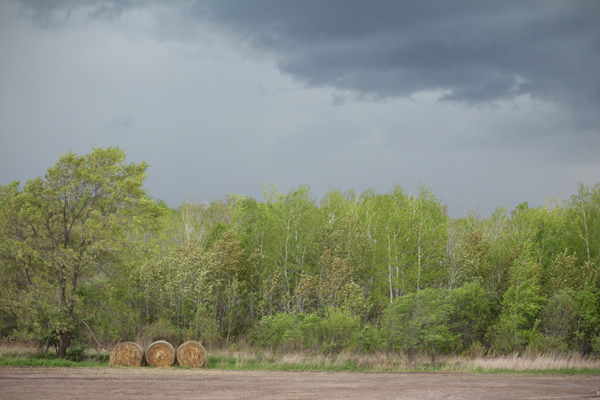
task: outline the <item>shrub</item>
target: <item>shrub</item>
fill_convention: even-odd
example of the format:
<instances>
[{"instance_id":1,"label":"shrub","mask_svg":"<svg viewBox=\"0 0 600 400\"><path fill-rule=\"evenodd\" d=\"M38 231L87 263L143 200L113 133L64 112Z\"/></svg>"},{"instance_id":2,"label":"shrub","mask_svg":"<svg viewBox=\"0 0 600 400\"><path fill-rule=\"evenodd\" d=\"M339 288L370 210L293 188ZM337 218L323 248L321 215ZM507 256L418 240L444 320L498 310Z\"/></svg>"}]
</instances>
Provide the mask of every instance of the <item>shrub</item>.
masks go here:
<instances>
[{"instance_id":1,"label":"shrub","mask_svg":"<svg viewBox=\"0 0 600 400\"><path fill-rule=\"evenodd\" d=\"M485 357L487 350L485 346L483 345L478 341L473 341L470 345L464 354L465 355L473 359Z\"/></svg>"},{"instance_id":2,"label":"shrub","mask_svg":"<svg viewBox=\"0 0 600 400\"><path fill-rule=\"evenodd\" d=\"M288 342L297 336L294 333L300 318L296 315L285 313L279 313L272 316L267 316L262 318L254 332L252 339L254 343L260 347L270 347L273 349L283 346L284 342Z\"/></svg>"},{"instance_id":3,"label":"shrub","mask_svg":"<svg viewBox=\"0 0 600 400\"><path fill-rule=\"evenodd\" d=\"M449 309L446 299L447 291L443 289L426 289L415 293L411 293L396 299L384 312L381 334L383 344L390 350L399 350L407 354L411 360L418 353L428 353L433 356L438 353L448 351L457 342L458 337L451 332L448 326L448 319Z\"/></svg>"},{"instance_id":4,"label":"shrub","mask_svg":"<svg viewBox=\"0 0 600 400\"><path fill-rule=\"evenodd\" d=\"M542 334L537 334L530 342L525 351L525 354L531 356L538 356L546 354L563 354L568 352L568 345L564 341L559 338Z\"/></svg>"},{"instance_id":5,"label":"shrub","mask_svg":"<svg viewBox=\"0 0 600 400\"><path fill-rule=\"evenodd\" d=\"M252 336L252 341L260 347L282 348L288 350L292 350L301 348L324 352L333 353L356 345L356 341L360 327L360 318L352 316L348 311L337 308L328 308L321 317L316 313L303 314L293 314L281 313L271 316L263 317L260 321Z\"/></svg>"},{"instance_id":6,"label":"shrub","mask_svg":"<svg viewBox=\"0 0 600 400\"><path fill-rule=\"evenodd\" d=\"M87 358L87 352L89 347L84 345L80 343L75 343L67 349L66 354L66 359L72 361L82 361Z\"/></svg>"},{"instance_id":7,"label":"shrub","mask_svg":"<svg viewBox=\"0 0 600 400\"><path fill-rule=\"evenodd\" d=\"M325 316L320 322L319 326L322 346L322 351L330 353L336 353L344 349L355 346L360 327L360 318L357 316L352 316L349 311L338 308L327 308Z\"/></svg>"},{"instance_id":8,"label":"shrub","mask_svg":"<svg viewBox=\"0 0 600 400\"><path fill-rule=\"evenodd\" d=\"M484 342L486 331L492 323L493 318L496 313L496 305L492 294L488 292L477 282L471 282L459 288L454 289L450 291L447 299L449 306L448 322L449 328L453 334L460 338L460 342L464 348L469 348L474 344Z\"/></svg>"}]
</instances>

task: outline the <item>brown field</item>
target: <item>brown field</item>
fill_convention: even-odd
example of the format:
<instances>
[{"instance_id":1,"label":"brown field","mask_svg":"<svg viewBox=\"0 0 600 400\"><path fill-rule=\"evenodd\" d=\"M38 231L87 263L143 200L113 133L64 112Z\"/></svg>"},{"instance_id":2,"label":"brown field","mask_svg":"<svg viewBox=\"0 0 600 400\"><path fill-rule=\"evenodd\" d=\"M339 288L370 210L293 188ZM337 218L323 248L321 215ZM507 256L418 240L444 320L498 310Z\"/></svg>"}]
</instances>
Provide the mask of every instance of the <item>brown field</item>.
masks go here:
<instances>
[{"instance_id":1,"label":"brown field","mask_svg":"<svg viewBox=\"0 0 600 400\"><path fill-rule=\"evenodd\" d=\"M138 368L31 368L0 367L0 399L6 400L49 399L278 399L514 399L600 399L600 377L592 376L483 374L443 373L362 373L233 371Z\"/></svg>"}]
</instances>

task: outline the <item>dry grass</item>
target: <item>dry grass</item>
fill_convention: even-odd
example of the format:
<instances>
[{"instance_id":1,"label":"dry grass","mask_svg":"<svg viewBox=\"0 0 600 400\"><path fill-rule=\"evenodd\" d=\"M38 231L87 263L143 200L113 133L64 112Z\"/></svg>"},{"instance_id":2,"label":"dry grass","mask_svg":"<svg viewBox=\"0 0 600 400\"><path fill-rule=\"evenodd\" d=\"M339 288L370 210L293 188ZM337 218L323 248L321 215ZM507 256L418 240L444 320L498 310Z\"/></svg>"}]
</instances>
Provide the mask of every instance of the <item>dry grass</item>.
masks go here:
<instances>
[{"instance_id":1,"label":"dry grass","mask_svg":"<svg viewBox=\"0 0 600 400\"><path fill-rule=\"evenodd\" d=\"M0 357L4 357L8 354L13 355L21 355L26 356L37 351L39 345L35 342L20 342L0 341Z\"/></svg>"},{"instance_id":2,"label":"dry grass","mask_svg":"<svg viewBox=\"0 0 600 400\"><path fill-rule=\"evenodd\" d=\"M577 354L564 355L558 354L543 355L532 357L481 357L472 359L459 356L441 356L432 361L431 357L426 355L418 355L409 359L406 355L381 352L367 354L363 353L343 352L336 355L310 354L306 352L284 353L274 353L269 350L264 351L238 350L221 350L210 351L212 356L221 361L212 367L222 369L257 369L314 370L364 371L391 372L414 371L465 372L541 372L578 373L578 371L595 374L600 373L600 360L596 359L583 357Z\"/></svg>"},{"instance_id":3,"label":"dry grass","mask_svg":"<svg viewBox=\"0 0 600 400\"><path fill-rule=\"evenodd\" d=\"M548 355L529 356L519 357L516 355L507 357L479 358L465 362L465 367L469 369L484 370L536 371L553 370L578 369L600 369L600 360L581 356L577 354L550 354Z\"/></svg>"},{"instance_id":4,"label":"dry grass","mask_svg":"<svg viewBox=\"0 0 600 400\"><path fill-rule=\"evenodd\" d=\"M211 355L218 359L225 358L235 362L235 368L249 368L268 369L272 367L276 369L314 369L392 371L407 370L425 360L417 359L410 362L407 357L401 354L387 354L383 352L368 354L345 352L333 355L304 352L282 353L274 353L270 350L260 351L219 349L211 351Z\"/></svg>"}]
</instances>

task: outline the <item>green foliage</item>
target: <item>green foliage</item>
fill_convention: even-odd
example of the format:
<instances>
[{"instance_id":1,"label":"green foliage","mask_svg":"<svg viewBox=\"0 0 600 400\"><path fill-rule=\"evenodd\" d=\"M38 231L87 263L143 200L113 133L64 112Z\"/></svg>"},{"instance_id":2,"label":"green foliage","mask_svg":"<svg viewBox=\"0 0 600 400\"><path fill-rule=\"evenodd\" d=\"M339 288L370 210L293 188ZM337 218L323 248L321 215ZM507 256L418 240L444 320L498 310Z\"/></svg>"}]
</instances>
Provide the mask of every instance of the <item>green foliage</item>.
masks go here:
<instances>
[{"instance_id":1,"label":"green foliage","mask_svg":"<svg viewBox=\"0 0 600 400\"><path fill-rule=\"evenodd\" d=\"M397 185L382 195L370 189L360 195L331 188L319 202L304 185L284 193L268 185L261 201L235 194L208 204L187 200L175 210L149 198L142 187L148 165L126 164L124 152L117 148L95 149L85 157L67 153L43 178L0 186L0 337L39 341L42 348L58 348L61 357L79 357L82 347L115 341L171 338L175 343L193 338L214 347L251 339L256 345L284 351L303 350L331 354L347 349L399 351L413 359L419 353L463 352L476 355L490 347L494 353L537 352L545 347L561 351L566 347L584 354L598 353L600 330L600 184L589 187L580 184L578 194L563 203L551 200L536 209L523 202L510 212L501 207L486 218L470 212L462 218L451 218L431 190L423 186L414 194Z\"/></svg>"},{"instance_id":2,"label":"green foliage","mask_svg":"<svg viewBox=\"0 0 600 400\"><path fill-rule=\"evenodd\" d=\"M490 260L490 252L491 244L479 228L471 233L467 234L459 244L455 247L453 255L453 261L455 264L455 270L454 283L477 281L478 282L486 282L493 290L494 286L489 284L494 281L489 277L493 272L494 268Z\"/></svg>"},{"instance_id":3,"label":"green foliage","mask_svg":"<svg viewBox=\"0 0 600 400\"><path fill-rule=\"evenodd\" d=\"M577 307L575 303L575 292L571 289L564 289L557 292L549 298L541 314L541 321L540 328L543 333L549 337L565 341L571 337L576 326L574 322L578 319Z\"/></svg>"},{"instance_id":4,"label":"green foliage","mask_svg":"<svg viewBox=\"0 0 600 400\"><path fill-rule=\"evenodd\" d=\"M351 315L347 310L336 308L328 308L322 316L316 313L300 314L279 313L275 315L263 317L254 332L253 337L253 342L260 347L270 347L274 349L280 348L286 350L309 349L317 352L334 353L356 346L360 327L360 318Z\"/></svg>"},{"instance_id":5,"label":"green foliage","mask_svg":"<svg viewBox=\"0 0 600 400\"><path fill-rule=\"evenodd\" d=\"M362 290L354 280L354 271L347 259L332 257L330 251L326 251L320 258L318 266L320 273L316 276L310 276L303 272L291 298L290 308L300 312L313 311L330 308L341 308L355 315L362 315L367 308L367 302L363 295Z\"/></svg>"},{"instance_id":6,"label":"green foliage","mask_svg":"<svg viewBox=\"0 0 600 400\"><path fill-rule=\"evenodd\" d=\"M576 321L575 338L575 348L584 354L588 354L595 350L595 342L600 332L600 313L598 288L591 285L586 285L582 290L575 292L574 299L577 317Z\"/></svg>"},{"instance_id":7,"label":"green foliage","mask_svg":"<svg viewBox=\"0 0 600 400\"><path fill-rule=\"evenodd\" d=\"M318 339L322 342L323 351L330 353L336 353L342 350L356 346L357 337L360 327L360 319L344 309L340 308L328 308L319 326L320 330Z\"/></svg>"},{"instance_id":8,"label":"green foliage","mask_svg":"<svg viewBox=\"0 0 600 400\"><path fill-rule=\"evenodd\" d=\"M81 343L75 343L70 346L67 350L65 359L72 361L82 361L87 358L88 346L84 345Z\"/></svg>"},{"instance_id":9,"label":"green foliage","mask_svg":"<svg viewBox=\"0 0 600 400\"><path fill-rule=\"evenodd\" d=\"M535 336L539 320L536 319L543 306L544 299L540 294L541 288L539 282L539 265L532 259L529 246L515 249L520 255L516 259L510 271L510 277L509 286L502 299L502 310L497 322L490 332L488 337L495 351L503 353L515 351L522 351Z\"/></svg>"},{"instance_id":10,"label":"green foliage","mask_svg":"<svg viewBox=\"0 0 600 400\"><path fill-rule=\"evenodd\" d=\"M567 354L569 350L568 345L565 341L559 338L553 336L549 336L542 334L535 334L532 339L527 346L525 351L525 355L532 357L539 356L545 354L552 354L554 355Z\"/></svg>"},{"instance_id":11,"label":"green foliage","mask_svg":"<svg viewBox=\"0 0 600 400\"><path fill-rule=\"evenodd\" d=\"M58 340L59 356L63 359L74 336L74 328L81 314L79 290L81 280L108 273L121 256L135 250L135 241L130 237L140 231L156 229L163 209L146 195L142 187L148 165L144 163L125 164L125 154L121 149L110 147L106 149L97 148L85 156L78 156L70 152L60 158L44 177L28 181L21 191L17 182L0 186L0 251L4 260L1 265L3 279L9 284L17 283L9 301L18 311L19 323L33 330L36 334Z\"/></svg>"},{"instance_id":12,"label":"green foliage","mask_svg":"<svg viewBox=\"0 0 600 400\"><path fill-rule=\"evenodd\" d=\"M366 350L367 352L371 350L375 346L377 342L376 333L372 326L367 325L358 333L358 341L362 349Z\"/></svg>"},{"instance_id":13,"label":"green foliage","mask_svg":"<svg viewBox=\"0 0 600 400\"><path fill-rule=\"evenodd\" d=\"M487 350L484 345L482 345L479 341L476 341L472 342L464 353L466 355L473 359L485 357Z\"/></svg>"},{"instance_id":14,"label":"green foliage","mask_svg":"<svg viewBox=\"0 0 600 400\"><path fill-rule=\"evenodd\" d=\"M449 291L447 301L449 307L448 318L447 322L450 330L460 341L463 348L467 348L476 343L481 343L485 342L485 335L497 314L497 306L495 297L493 293L485 290L478 281L474 281L463 286Z\"/></svg>"},{"instance_id":15,"label":"green foliage","mask_svg":"<svg viewBox=\"0 0 600 400\"><path fill-rule=\"evenodd\" d=\"M266 347L277 348L288 343L295 333L297 324L299 323L299 318L297 315L286 313L279 313L274 315L263 317L260 321L253 334L253 342L260 347Z\"/></svg>"},{"instance_id":16,"label":"green foliage","mask_svg":"<svg viewBox=\"0 0 600 400\"><path fill-rule=\"evenodd\" d=\"M411 360L417 353L427 353L434 354L449 351L459 338L452 333L448 325L448 317L450 310L447 300L447 292L443 289L426 289L415 293L410 293L397 299L384 311L381 334L384 345L390 350L398 350L408 355Z\"/></svg>"},{"instance_id":17,"label":"green foliage","mask_svg":"<svg viewBox=\"0 0 600 400\"><path fill-rule=\"evenodd\" d=\"M572 197L568 203L567 213L565 221L567 227L569 246L580 258L582 262L591 261L596 261L600 255L600 182L590 187L579 183L578 193Z\"/></svg>"}]
</instances>

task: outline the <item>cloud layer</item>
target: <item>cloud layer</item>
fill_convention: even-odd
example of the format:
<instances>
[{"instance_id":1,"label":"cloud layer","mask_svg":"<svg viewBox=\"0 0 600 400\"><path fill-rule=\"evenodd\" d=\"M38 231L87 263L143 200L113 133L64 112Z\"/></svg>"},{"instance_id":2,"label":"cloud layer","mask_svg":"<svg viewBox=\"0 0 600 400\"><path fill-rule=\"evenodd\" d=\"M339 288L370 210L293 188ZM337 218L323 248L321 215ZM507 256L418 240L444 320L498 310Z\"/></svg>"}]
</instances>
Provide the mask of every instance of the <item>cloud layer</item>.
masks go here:
<instances>
[{"instance_id":1,"label":"cloud layer","mask_svg":"<svg viewBox=\"0 0 600 400\"><path fill-rule=\"evenodd\" d=\"M526 94L545 100L560 101L575 107L600 105L600 23L600 4L596 2L509 1L501 2L464 1L460 2L432 1L351 1L299 2L261 1L245 2L220 0L211 3L198 2L194 8L198 16L215 20L226 25L257 47L277 54L279 69L310 85L327 85L369 96L408 96L415 92L432 90L444 92L442 99L464 101L472 104L509 99Z\"/></svg>"},{"instance_id":2,"label":"cloud layer","mask_svg":"<svg viewBox=\"0 0 600 400\"><path fill-rule=\"evenodd\" d=\"M573 193L578 179L590 184L598 181L600 140L600 6L595 2L558 2L327 1L305 2L259 1L179 1L173 2L74 0L46 1L25 0L0 5L0 53L0 136L0 183L35 177L69 149L85 154L93 146L119 145L126 148L133 160L146 160L153 166L148 184L150 193L177 207L187 195L206 201L234 192L261 197L263 182L277 182L283 190L308 182L319 196L331 185L345 189L388 191L396 181L409 189L425 182L455 213L475 202L487 213L502 203L510 208L523 200L539 205L544 196Z\"/></svg>"}]
</instances>

